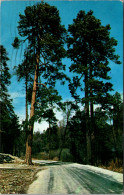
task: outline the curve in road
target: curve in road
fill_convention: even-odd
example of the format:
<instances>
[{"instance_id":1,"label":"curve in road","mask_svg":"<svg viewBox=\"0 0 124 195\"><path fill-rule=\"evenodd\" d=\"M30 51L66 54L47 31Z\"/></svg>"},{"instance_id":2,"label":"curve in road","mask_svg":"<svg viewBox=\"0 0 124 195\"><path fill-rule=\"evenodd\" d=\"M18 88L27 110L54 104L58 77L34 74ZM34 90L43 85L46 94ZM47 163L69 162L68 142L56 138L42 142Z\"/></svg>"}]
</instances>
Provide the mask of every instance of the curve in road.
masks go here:
<instances>
[{"instance_id":1,"label":"curve in road","mask_svg":"<svg viewBox=\"0 0 124 195\"><path fill-rule=\"evenodd\" d=\"M104 169L102 174L101 172L91 169L86 166L81 165L72 163L72 164L59 165L51 166L47 166L45 170L41 171L37 174L37 178L29 187L27 194L121 194L123 191L123 183L114 178L112 175L108 175L104 173ZM122 174L120 174L121 179L122 181ZM115 175L120 173L114 173Z\"/></svg>"}]
</instances>

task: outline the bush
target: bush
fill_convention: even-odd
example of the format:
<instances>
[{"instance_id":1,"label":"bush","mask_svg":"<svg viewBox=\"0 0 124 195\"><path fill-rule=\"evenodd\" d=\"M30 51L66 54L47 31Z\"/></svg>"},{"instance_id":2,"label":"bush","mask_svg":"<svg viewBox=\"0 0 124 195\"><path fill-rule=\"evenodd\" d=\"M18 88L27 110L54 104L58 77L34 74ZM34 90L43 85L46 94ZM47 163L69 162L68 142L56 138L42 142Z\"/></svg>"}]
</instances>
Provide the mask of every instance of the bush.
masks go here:
<instances>
[{"instance_id":1,"label":"bush","mask_svg":"<svg viewBox=\"0 0 124 195\"><path fill-rule=\"evenodd\" d=\"M50 153L49 158L53 160L54 158L58 158L59 154L59 150L50 150Z\"/></svg>"},{"instance_id":2,"label":"bush","mask_svg":"<svg viewBox=\"0 0 124 195\"><path fill-rule=\"evenodd\" d=\"M99 166L102 168L110 170L116 172L123 173L123 163L121 159L115 158L117 159L110 161L112 162L109 162L108 166Z\"/></svg>"},{"instance_id":3,"label":"bush","mask_svg":"<svg viewBox=\"0 0 124 195\"><path fill-rule=\"evenodd\" d=\"M48 160L49 158L49 154L45 152L39 152L41 153L33 154L32 157L33 158L40 160Z\"/></svg>"},{"instance_id":4,"label":"bush","mask_svg":"<svg viewBox=\"0 0 124 195\"><path fill-rule=\"evenodd\" d=\"M60 158L61 161L66 162L73 162L73 158L71 154L69 149L65 148L62 150L62 152Z\"/></svg>"}]
</instances>

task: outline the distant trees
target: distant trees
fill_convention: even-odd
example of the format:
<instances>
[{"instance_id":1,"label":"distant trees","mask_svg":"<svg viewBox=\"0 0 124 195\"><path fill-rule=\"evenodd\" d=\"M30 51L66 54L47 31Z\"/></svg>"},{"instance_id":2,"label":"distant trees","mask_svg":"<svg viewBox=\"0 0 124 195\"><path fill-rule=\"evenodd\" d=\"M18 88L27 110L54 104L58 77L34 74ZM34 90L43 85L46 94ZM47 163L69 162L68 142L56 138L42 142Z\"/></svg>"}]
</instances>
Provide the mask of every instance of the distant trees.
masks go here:
<instances>
[{"instance_id":1,"label":"distant trees","mask_svg":"<svg viewBox=\"0 0 124 195\"><path fill-rule=\"evenodd\" d=\"M63 119L62 123L63 121L62 127L60 124L59 133L59 145L60 149L59 154L59 160L61 156L61 154L63 149L67 147L69 140L68 141L69 137L68 135L69 131L68 133L69 122L72 116L73 113L74 115L74 113L78 108L78 107L74 102L70 101L67 101L63 103L62 111L63 115Z\"/></svg>"},{"instance_id":2,"label":"distant trees","mask_svg":"<svg viewBox=\"0 0 124 195\"><path fill-rule=\"evenodd\" d=\"M77 16L77 18L73 20L73 24L69 25L68 29L69 33L69 36L67 40L68 48L68 57L72 59L72 63L70 66L70 72L76 73L76 76L73 77L73 81L70 85L70 90L72 95L76 100L80 100L81 104L85 104L86 126L87 153L87 164L91 163L92 154L91 153L91 136L93 124L94 111L93 108L94 104L101 104L102 108L111 105L111 96L109 93L112 89L112 84L106 80L110 80L110 76L108 74L110 70L109 63L109 59L120 65L120 61L118 60L119 56L115 54L115 46L117 45L117 41L112 37L110 37L110 25L103 26L100 20L95 18L93 15L93 11L90 11L86 14L85 11L80 11ZM82 91L84 91L84 98L80 97L76 92L78 87ZM84 87L82 82L82 81L84 82ZM91 126L89 122L89 121L91 121ZM89 109L90 106L90 111Z\"/></svg>"},{"instance_id":3,"label":"distant trees","mask_svg":"<svg viewBox=\"0 0 124 195\"><path fill-rule=\"evenodd\" d=\"M117 91L113 96L113 100L112 107L109 112L109 116L111 119L113 124L112 127L113 147L115 151L117 157L120 158L122 157L122 137L123 131L122 133L123 121L123 102L121 98L121 96Z\"/></svg>"},{"instance_id":4,"label":"distant trees","mask_svg":"<svg viewBox=\"0 0 124 195\"><path fill-rule=\"evenodd\" d=\"M19 155L19 151L20 145L19 141L20 129L18 117L16 115L14 111L14 109L12 105L12 99L10 99L10 96L8 92L8 88L7 88L10 84L10 80L11 76L9 72L9 69L7 63L9 59L5 48L4 48L2 44L0 47L1 58L0 65L1 72L0 83L1 90L0 88L0 138L1 136L0 143L0 152L4 152L13 154L18 155Z\"/></svg>"},{"instance_id":5,"label":"distant trees","mask_svg":"<svg viewBox=\"0 0 124 195\"><path fill-rule=\"evenodd\" d=\"M39 143L40 151L45 152L50 154L50 160L56 157L60 160L65 161L70 161L77 162L85 164L87 163L86 132L86 115L84 110L78 109L77 111L75 108L75 112L70 116L68 121L68 125L61 120L58 125L52 127L50 136L49 134L49 128L41 134L42 137L45 142L42 141L42 147L41 142ZM92 165L107 165L113 160L117 159L122 161L122 137L123 129L122 120L123 116L122 109L122 101L118 92L116 92L113 97L114 106L108 113L108 109L103 110L98 106L94 111L94 131L91 132L91 137L92 159ZM119 129L114 125L113 116L115 117L115 113L118 119L118 123ZM114 111L114 107L118 108L118 111ZM35 141L37 144L40 136ZM111 113L111 124L109 118ZM117 96L120 101L116 101ZM66 127L66 135L64 135L65 131ZM120 120L119 118L120 115Z\"/></svg>"}]
</instances>

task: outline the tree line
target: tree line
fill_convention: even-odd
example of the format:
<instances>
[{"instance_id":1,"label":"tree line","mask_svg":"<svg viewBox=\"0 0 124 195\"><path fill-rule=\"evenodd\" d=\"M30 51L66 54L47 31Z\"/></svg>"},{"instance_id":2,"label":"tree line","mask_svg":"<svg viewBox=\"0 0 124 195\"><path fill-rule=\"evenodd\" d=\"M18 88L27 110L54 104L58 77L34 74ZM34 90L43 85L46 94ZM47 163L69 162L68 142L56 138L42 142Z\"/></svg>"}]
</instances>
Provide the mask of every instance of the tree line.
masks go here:
<instances>
[{"instance_id":1,"label":"tree line","mask_svg":"<svg viewBox=\"0 0 124 195\"><path fill-rule=\"evenodd\" d=\"M116 64L121 64L119 57L116 53L115 47L117 46L117 42L114 38L110 36L110 32L111 28L109 24L105 26L102 25L100 20L94 17L92 9L88 12L81 10L77 15L72 24L69 24L67 30L61 23L59 12L55 6L51 6L46 3L42 2L32 6L27 6L24 11L24 15L19 14L20 19L17 26L19 35L14 40L12 44L15 49L19 49L25 43L24 57L21 64L15 67L18 81L24 80L25 84L26 104L25 108L26 114L25 120L20 128L18 118L13 111L12 102L9 97L7 87L10 83L10 76L7 64L8 59L5 48L1 46L1 67L1 81L3 89L1 93L1 110L2 114L1 127L1 145L2 151L7 151L11 153L18 151L17 156L20 152L24 153L26 144L26 152L25 159L28 164L32 164L32 152L38 152L36 148L40 146L40 150L45 151L51 155L51 150L58 150L57 155L58 159L62 159L64 149L66 149L67 155L71 161L92 164L105 163L116 157L122 159L122 115L122 102L120 94L117 92L112 96L113 87L109 74L111 69L109 65L112 61ZM44 133L40 135L41 139L39 138L40 142L33 144L33 130L35 121L41 122L44 118L49 123L49 127ZM68 82L69 91L74 101L63 102L61 95L57 92L56 85L57 81L62 85ZM56 109L63 111L64 115L64 122L60 125L58 125L55 113ZM66 74L67 65L62 63L64 58L68 58L72 60L69 66L69 72L73 74L73 78ZM9 139L9 130L13 141L8 142L9 147L5 144L5 140ZM30 104L30 117L28 117L28 107ZM10 129L9 121L12 126ZM5 99L7 100L8 104L6 103Z\"/></svg>"}]
</instances>

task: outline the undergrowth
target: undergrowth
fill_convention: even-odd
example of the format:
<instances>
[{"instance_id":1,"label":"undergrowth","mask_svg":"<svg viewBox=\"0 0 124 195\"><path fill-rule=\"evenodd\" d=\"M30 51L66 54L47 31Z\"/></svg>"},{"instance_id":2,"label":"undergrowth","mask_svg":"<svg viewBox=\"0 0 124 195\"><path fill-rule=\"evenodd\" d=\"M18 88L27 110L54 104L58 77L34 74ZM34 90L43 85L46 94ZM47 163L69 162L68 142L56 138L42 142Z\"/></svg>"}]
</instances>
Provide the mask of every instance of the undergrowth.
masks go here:
<instances>
[{"instance_id":1,"label":"undergrowth","mask_svg":"<svg viewBox=\"0 0 124 195\"><path fill-rule=\"evenodd\" d=\"M115 160L111 160L108 164L109 165L104 166L106 165L101 165L98 167L110 170L115 172L122 173L123 173L123 165L122 160L121 160L117 158Z\"/></svg>"}]
</instances>

